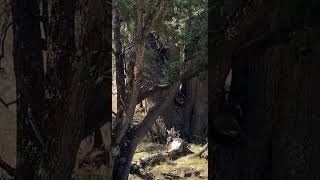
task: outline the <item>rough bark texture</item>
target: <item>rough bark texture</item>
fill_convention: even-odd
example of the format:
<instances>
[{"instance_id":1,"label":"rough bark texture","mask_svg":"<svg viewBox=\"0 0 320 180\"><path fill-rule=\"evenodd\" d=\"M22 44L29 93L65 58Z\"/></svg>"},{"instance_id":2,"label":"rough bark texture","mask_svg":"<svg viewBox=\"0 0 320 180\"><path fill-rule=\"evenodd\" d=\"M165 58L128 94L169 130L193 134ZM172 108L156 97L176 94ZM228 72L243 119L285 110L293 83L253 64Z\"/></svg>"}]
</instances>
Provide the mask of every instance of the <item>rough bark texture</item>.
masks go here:
<instances>
[{"instance_id":1,"label":"rough bark texture","mask_svg":"<svg viewBox=\"0 0 320 180\"><path fill-rule=\"evenodd\" d=\"M117 179L121 180L127 179L130 170L132 157L138 143L140 141L147 131L147 129L151 127L153 122L153 116L148 120L147 125L138 125L142 129L138 131L140 139L131 140L137 136L131 128L131 124L136 106L138 102L143 78L143 69L145 57L145 40L155 25L155 23L159 16L164 6L164 0L160 0L155 2L153 9L148 13L146 20L146 24L143 20L145 8L145 2L141 0L136 0L136 16L134 28L134 58L128 62L127 71L127 80L126 89L127 91L126 96L127 98L123 121L116 123L117 127L115 127L115 135L113 139L113 149L118 149L119 153L113 156L113 179Z\"/></svg>"},{"instance_id":2,"label":"rough bark texture","mask_svg":"<svg viewBox=\"0 0 320 180\"><path fill-rule=\"evenodd\" d=\"M209 179L238 180L246 179L250 180L279 179L319 179L319 170L316 164L318 157L315 153L319 146L316 139L319 135L314 127L318 125L315 105L318 100L318 84L317 75L318 62L314 59L318 56L317 50L319 46L318 40L319 24L311 19L305 8L314 5L311 1L305 4L297 1L280 1L269 4L274 7L266 21L268 26L256 24L251 34L245 37L251 43L245 43L237 52L232 58L233 82L235 76L243 92L235 92L234 96L238 96L236 101L244 105L244 116L240 122L244 135L238 139L222 139L210 145L216 150L209 152L210 161L208 165L214 169L210 172ZM309 25L310 29L301 28L301 25ZM256 38L258 34L264 34L260 38ZM299 12L299 16L293 15ZM248 75L238 74L242 72Z\"/></svg>"},{"instance_id":3,"label":"rough bark texture","mask_svg":"<svg viewBox=\"0 0 320 180\"><path fill-rule=\"evenodd\" d=\"M16 79L17 109L17 151L16 180L33 179L35 172L35 170L39 163L40 151L43 132L38 131L41 126L41 122L43 117L44 97L44 81L43 61L41 49L40 23L39 14L40 13L37 1L27 1L15 0L12 6L14 42L14 50L13 54L14 58L14 67ZM37 136L40 134L41 137Z\"/></svg>"},{"instance_id":4,"label":"rough bark texture","mask_svg":"<svg viewBox=\"0 0 320 180\"><path fill-rule=\"evenodd\" d=\"M168 107L168 112L165 112L162 116L167 128L175 127L183 137L194 142L204 142L207 136L208 118L208 81L206 77L197 76L185 82L186 86L185 89L186 93L185 98L183 105L179 105L173 101L171 104L169 109Z\"/></svg>"},{"instance_id":5,"label":"rough bark texture","mask_svg":"<svg viewBox=\"0 0 320 180\"><path fill-rule=\"evenodd\" d=\"M109 104L110 94L107 94L110 83L111 85L110 63L105 60L108 58L107 49L111 43L107 40L108 30L108 23L111 23L107 17L107 4L102 1L81 1L82 6L75 16L74 4L71 2L54 1L52 5L50 18L51 22L49 37L50 37L49 58L50 63L48 68L53 70L48 72L48 78L49 76L54 84L51 84L54 95L50 105L55 105L54 109L50 108L51 111L49 115L55 123L55 127L57 131L53 133L47 145L46 154L41 160L41 162L36 179L57 179L66 180L71 178L71 174L80 142L86 133L85 128L91 127L91 132L97 124L99 122L107 122L110 114L106 109ZM56 32L62 27L68 29L66 33ZM81 57L74 56L76 49L76 46ZM70 17L77 17L74 20ZM76 31L69 29L73 29L74 26ZM98 122L97 123L93 123L88 121Z\"/></svg>"},{"instance_id":6,"label":"rough bark texture","mask_svg":"<svg viewBox=\"0 0 320 180\"><path fill-rule=\"evenodd\" d=\"M123 104L127 101L125 89L125 76L124 74L125 70L125 66L124 61L125 55L122 49L121 34L121 22L120 11L115 6L114 11L114 38L116 49L115 53L116 59L116 77L117 97L117 110L116 123L122 122L123 120L123 113L125 108L125 104Z\"/></svg>"},{"instance_id":7,"label":"rough bark texture","mask_svg":"<svg viewBox=\"0 0 320 180\"><path fill-rule=\"evenodd\" d=\"M272 179L278 180L283 179L320 179L319 168L319 156L317 152L319 148L319 131L315 128L319 126L318 115L319 107L317 103L319 100L319 79L317 78L319 73L318 69L319 65L319 26L315 26L312 31L299 31L294 38L299 43L284 50L283 57L283 67L281 83L281 92L280 105L280 112L278 120L275 125L272 144L273 164ZM306 42L310 42L308 48L312 49L312 52L306 54L299 51L297 53L296 45L301 46Z\"/></svg>"},{"instance_id":8,"label":"rough bark texture","mask_svg":"<svg viewBox=\"0 0 320 180\"><path fill-rule=\"evenodd\" d=\"M190 57L190 61L185 64L181 70L179 78L171 85L169 89L164 90L164 94L166 98L161 102L150 108L147 114L141 123L137 127L131 128L124 138L123 143L113 147L114 149L119 147L121 151L115 156L113 156L114 160L113 169L113 179L126 180L128 176L130 170L131 164L132 159L137 146L154 123L158 117L166 111L170 103L172 103L176 93L178 92L180 84L184 80L192 74L192 67L201 60L203 53L196 53Z\"/></svg>"}]
</instances>

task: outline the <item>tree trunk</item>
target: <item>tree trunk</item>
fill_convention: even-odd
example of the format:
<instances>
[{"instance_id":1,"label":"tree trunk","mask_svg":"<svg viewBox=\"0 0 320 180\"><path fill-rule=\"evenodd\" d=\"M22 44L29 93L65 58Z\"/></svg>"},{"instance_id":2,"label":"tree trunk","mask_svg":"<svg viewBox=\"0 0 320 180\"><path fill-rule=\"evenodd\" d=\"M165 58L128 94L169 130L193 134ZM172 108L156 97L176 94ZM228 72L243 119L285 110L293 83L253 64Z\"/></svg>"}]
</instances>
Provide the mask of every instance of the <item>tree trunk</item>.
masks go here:
<instances>
[{"instance_id":1,"label":"tree trunk","mask_svg":"<svg viewBox=\"0 0 320 180\"><path fill-rule=\"evenodd\" d=\"M113 149L118 151L118 153L113 155L113 179L126 180L129 174L131 166L131 162L137 146L154 123L159 116L164 113L172 102L175 96L179 89L181 82L183 81L193 73L193 66L201 60L203 53L196 53L190 57L190 61L184 64L184 65L177 80L167 89L163 90L163 94L167 97L159 103L150 108L147 114L141 123L136 127L130 128L123 140L121 144L117 144L113 146Z\"/></svg>"},{"instance_id":2,"label":"tree trunk","mask_svg":"<svg viewBox=\"0 0 320 180\"><path fill-rule=\"evenodd\" d=\"M197 90L195 96L196 99L191 120L190 121L190 134L195 141L196 142L204 142L207 136L208 128L208 79L205 77L197 77L194 81L199 80L196 82L197 88Z\"/></svg>"},{"instance_id":3,"label":"tree trunk","mask_svg":"<svg viewBox=\"0 0 320 180\"><path fill-rule=\"evenodd\" d=\"M86 134L92 132L100 125L111 120L110 113L107 109L110 103L111 94L105 93L111 90L109 86L111 83L111 63L105 60L109 57L107 51L109 47L110 43L107 39L110 31L108 26L111 22L109 19L107 3L103 1L81 1L82 6L75 12L73 1L64 1L56 0L52 2L50 19L49 36L49 60L47 76L50 84L47 88L51 96L49 100L49 118L53 123L51 127L56 129L48 132L50 136L46 148L45 155L41 158L41 162L37 173L35 179L54 179L69 180L71 176L80 142ZM75 56L77 50L79 56Z\"/></svg>"},{"instance_id":4,"label":"tree trunk","mask_svg":"<svg viewBox=\"0 0 320 180\"><path fill-rule=\"evenodd\" d=\"M114 10L115 21L114 24L114 38L116 49L115 55L116 57L116 77L117 97L117 110L116 123L122 122L123 120L123 114L125 106L124 102L126 102L127 101L125 89L125 76L124 74L125 70L125 66L124 61L125 55L122 51L121 32L121 20L120 13L119 9L115 7Z\"/></svg>"},{"instance_id":5,"label":"tree trunk","mask_svg":"<svg viewBox=\"0 0 320 180\"><path fill-rule=\"evenodd\" d=\"M219 144L211 164L214 169L209 179L237 180L242 179L254 180L272 179L276 180L285 179L320 179L319 168L316 166L320 156L316 153L319 147L318 138L319 134L316 127L319 125L317 115L317 106L319 99L318 90L319 79L313 77L318 77L318 53L319 25L314 21L304 22L306 17L310 18L308 12L301 7L312 6L311 2L301 4L297 1L281 1L274 4L273 18L270 22L272 31L276 31L282 28L289 29L293 34L289 41L282 41L288 37L289 31L282 32L281 37L273 36L268 38L273 44L262 42L264 48L253 45L249 52L242 52L242 54L250 54L248 66L247 103L246 112L240 123L245 135L239 142ZM304 27L308 23L309 29L300 29L291 22L299 22ZM300 16L293 15L300 12Z\"/></svg>"},{"instance_id":6,"label":"tree trunk","mask_svg":"<svg viewBox=\"0 0 320 180\"><path fill-rule=\"evenodd\" d=\"M290 179L294 180L301 179L309 179L311 180L320 178L319 163L320 158L318 152L320 145L318 140L320 135L318 129L319 125L319 89L319 74L319 50L320 46L319 41L319 27L314 27L313 31L300 31L295 33L294 42L301 42L298 44L292 44L287 48L285 56L283 59L283 74L281 84L280 114L278 120L275 125L272 146L273 160L272 179L276 180L285 179ZM308 53L304 53L295 47L300 47L307 42L310 45L306 47L313 50Z\"/></svg>"},{"instance_id":7,"label":"tree trunk","mask_svg":"<svg viewBox=\"0 0 320 180\"><path fill-rule=\"evenodd\" d=\"M173 127L178 130L182 138L196 142L204 142L207 136L208 118L208 80L200 75L189 80L184 83L186 87L185 88L185 99L183 105L178 104L173 102L170 104L170 108L168 108L168 112L165 112L162 116L167 128L169 129Z\"/></svg>"},{"instance_id":8,"label":"tree trunk","mask_svg":"<svg viewBox=\"0 0 320 180\"><path fill-rule=\"evenodd\" d=\"M38 1L33 0L29 1L17 0L12 3L12 7L14 42L14 52L13 52L16 81L17 107L17 153L16 180L33 179L37 167L39 163L39 159L41 155L41 149L44 142L43 136L43 131L39 131L39 127L43 127L42 120L44 116L44 82L43 61L41 49L40 16Z\"/></svg>"},{"instance_id":9,"label":"tree trunk","mask_svg":"<svg viewBox=\"0 0 320 180\"><path fill-rule=\"evenodd\" d=\"M137 146L139 143L143 138L147 132L152 126L152 125L161 114L166 110L168 106L172 101L174 97L174 94L178 91L179 85L181 83L176 83L167 93L168 95L166 99L158 105L155 106L151 108L150 109L141 124L135 129L131 129L131 133L130 131L125 138L124 142L120 148L122 150L118 156L112 158L116 158L113 165L113 179L122 180L127 180L131 167L131 162Z\"/></svg>"}]
</instances>

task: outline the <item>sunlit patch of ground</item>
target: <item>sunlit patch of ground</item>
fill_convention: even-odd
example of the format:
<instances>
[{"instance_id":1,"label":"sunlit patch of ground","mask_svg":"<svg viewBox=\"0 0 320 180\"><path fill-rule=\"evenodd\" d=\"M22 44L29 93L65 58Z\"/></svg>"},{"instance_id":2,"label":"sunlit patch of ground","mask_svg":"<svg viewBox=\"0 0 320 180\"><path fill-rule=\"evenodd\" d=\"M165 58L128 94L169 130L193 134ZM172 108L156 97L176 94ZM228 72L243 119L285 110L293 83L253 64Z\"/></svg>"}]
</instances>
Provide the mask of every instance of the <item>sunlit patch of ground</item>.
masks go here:
<instances>
[{"instance_id":1,"label":"sunlit patch of ground","mask_svg":"<svg viewBox=\"0 0 320 180\"><path fill-rule=\"evenodd\" d=\"M168 159L161 163L152 167L148 167L145 169L148 173L152 173L155 179L165 179L164 173L175 172L184 179L196 180L199 179L208 179L208 161L203 157L207 156L207 151L200 157L192 154L173 160ZM147 157L154 153L161 152L165 152L165 146L160 144L155 143L144 140L138 147L135 154L133 158L134 161L142 157ZM189 144L190 150L195 153L200 152L203 148L203 146L193 144ZM200 174L197 177L194 174L190 177L183 177L186 171L197 172ZM140 178L134 175L130 175L129 180L138 180L142 178Z\"/></svg>"}]
</instances>

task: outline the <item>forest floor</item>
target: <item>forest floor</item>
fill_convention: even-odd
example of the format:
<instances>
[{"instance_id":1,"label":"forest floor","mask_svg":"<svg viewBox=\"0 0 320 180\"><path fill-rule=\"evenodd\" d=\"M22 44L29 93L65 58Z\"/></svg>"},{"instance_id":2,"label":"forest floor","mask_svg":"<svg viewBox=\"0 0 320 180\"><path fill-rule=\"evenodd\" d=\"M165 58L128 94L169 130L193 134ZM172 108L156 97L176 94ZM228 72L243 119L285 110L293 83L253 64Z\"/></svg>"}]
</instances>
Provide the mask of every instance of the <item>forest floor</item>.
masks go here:
<instances>
[{"instance_id":1,"label":"forest floor","mask_svg":"<svg viewBox=\"0 0 320 180\"><path fill-rule=\"evenodd\" d=\"M156 179L171 179L163 174L167 173L173 173L181 178L179 179L188 179L192 180L203 179L208 179L208 162L206 158L208 152L205 152L201 157L197 156L193 156L193 154L181 157L175 160L166 159L166 160L154 166L146 167L146 172L151 174ZM140 143L133 158L133 161L136 161L143 157L147 157L151 155L156 153L165 151L166 149L165 145L160 144L148 141L149 140L145 140L141 143ZM195 153L201 151L203 147L199 145L189 144L190 150ZM138 180L142 179L135 175L130 174L129 180ZM197 177L193 174L189 177L185 177L187 172L198 172Z\"/></svg>"},{"instance_id":2,"label":"forest floor","mask_svg":"<svg viewBox=\"0 0 320 180\"><path fill-rule=\"evenodd\" d=\"M208 163L207 159L208 155L208 151L206 151L200 156L194 156L194 154L200 152L203 148L204 145L188 144L190 150L194 153L184 156L183 156L174 160L167 158L163 161L153 166L147 166L144 170L148 173L152 175L156 179L172 179L165 174L173 174L177 177L173 179L177 179L198 180L208 179ZM166 145L157 143L152 141L147 135L138 146L134 155L133 161L137 161L143 157L148 157L152 155L157 153L166 152ZM138 180L143 179L135 175L129 174L129 180ZM143 116L139 114L136 114L136 121ZM188 173L192 175L187 178Z\"/></svg>"}]
</instances>

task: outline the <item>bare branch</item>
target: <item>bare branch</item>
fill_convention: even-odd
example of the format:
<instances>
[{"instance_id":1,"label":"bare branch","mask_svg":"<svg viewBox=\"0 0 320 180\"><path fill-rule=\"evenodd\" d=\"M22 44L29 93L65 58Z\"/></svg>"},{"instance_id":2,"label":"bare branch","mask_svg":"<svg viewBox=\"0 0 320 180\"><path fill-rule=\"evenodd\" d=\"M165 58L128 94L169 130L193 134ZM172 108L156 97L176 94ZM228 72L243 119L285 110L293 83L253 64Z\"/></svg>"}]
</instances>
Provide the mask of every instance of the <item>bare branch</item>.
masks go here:
<instances>
[{"instance_id":1,"label":"bare branch","mask_svg":"<svg viewBox=\"0 0 320 180\"><path fill-rule=\"evenodd\" d=\"M7 163L3 160L2 160L0 156L0 168L1 168L7 172L11 177L15 177L15 172L16 174L15 170L16 169L12 167Z\"/></svg>"},{"instance_id":2,"label":"bare branch","mask_svg":"<svg viewBox=\"0 0 320 180\"><path fill-rule=\"evenodd\" d=\"M204 152L208 150L208 143L206 143L206 145L197 153L192 156L195 157L199 156L200 157Z\"/></svg>"},{"instance_id":3,"label":"bare branch","mask_svg":"<svg viewBox=\"0 0 320 180\"><path fill-rule=\"evenodd\" d=\"M2 105L3 104L7 109L9 108L6 102L0 97L0 101Z\"/></svg>"}]
</instances>

